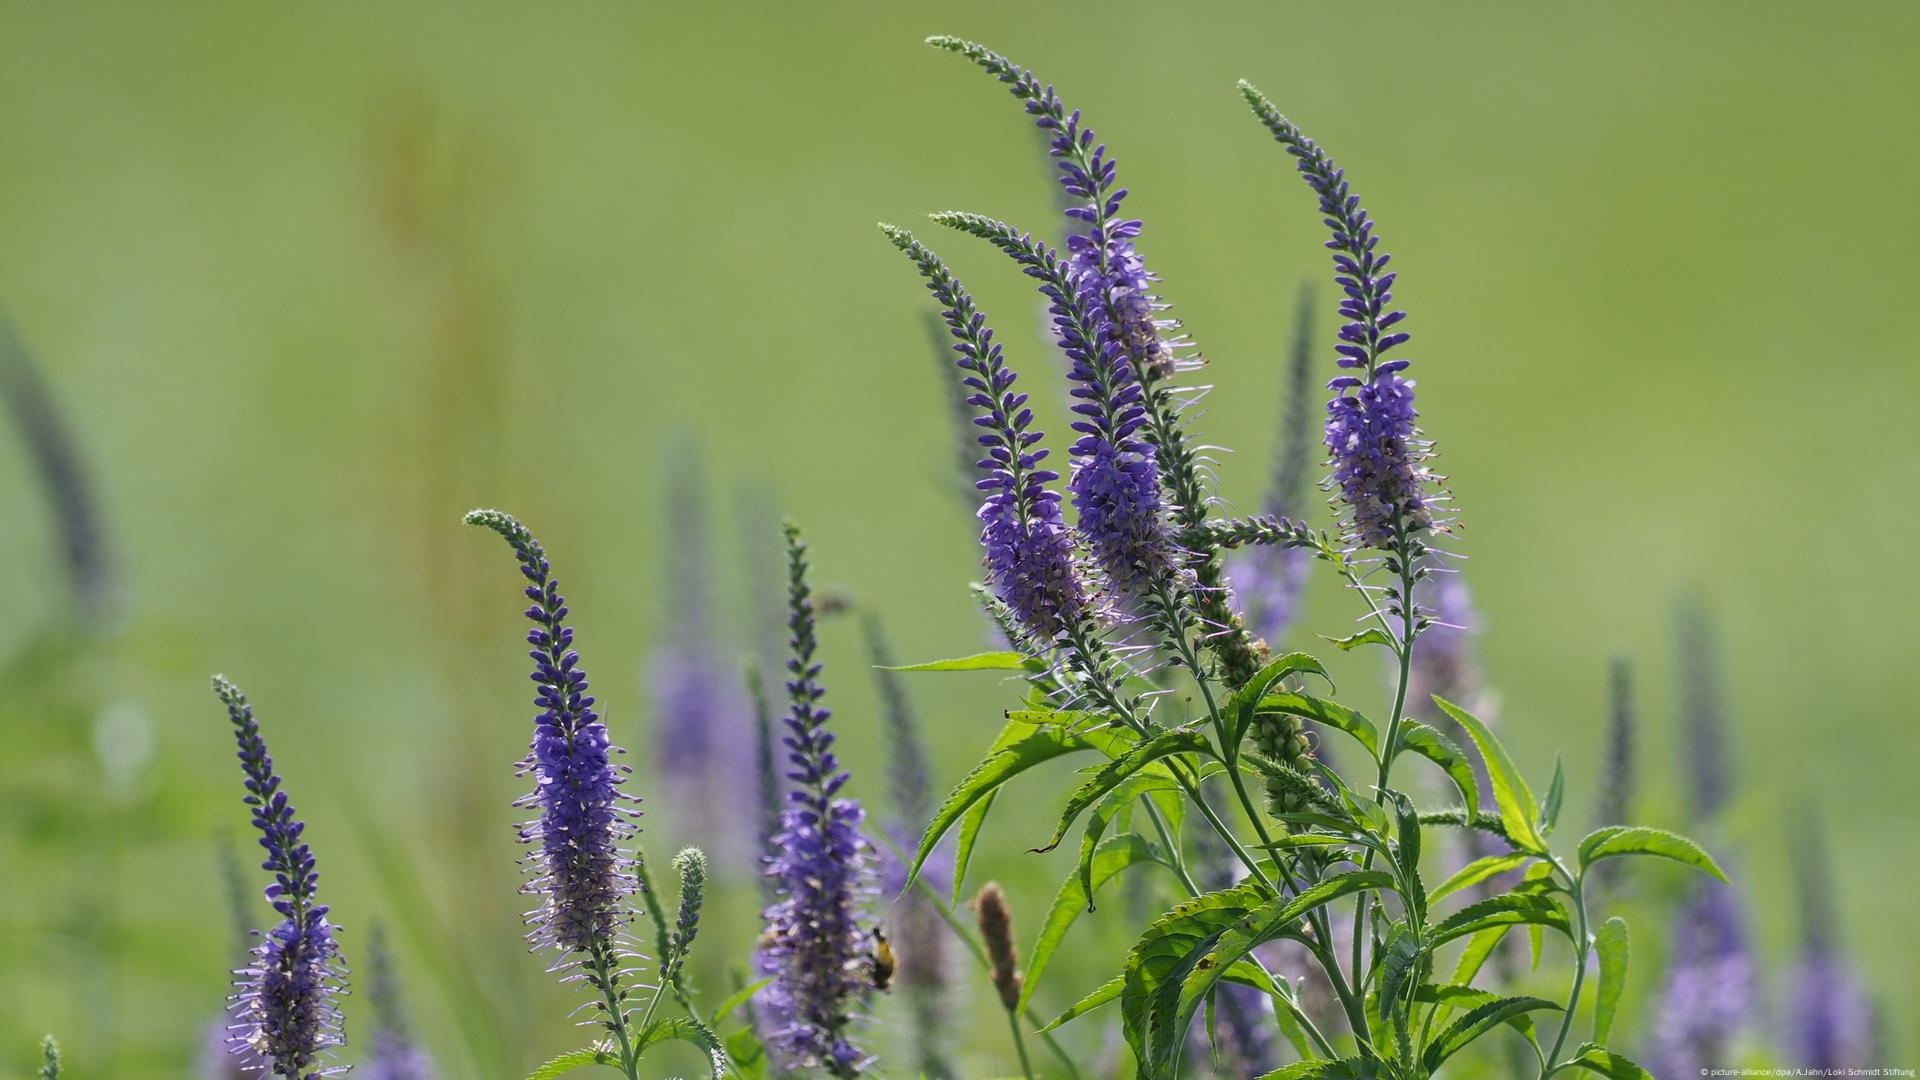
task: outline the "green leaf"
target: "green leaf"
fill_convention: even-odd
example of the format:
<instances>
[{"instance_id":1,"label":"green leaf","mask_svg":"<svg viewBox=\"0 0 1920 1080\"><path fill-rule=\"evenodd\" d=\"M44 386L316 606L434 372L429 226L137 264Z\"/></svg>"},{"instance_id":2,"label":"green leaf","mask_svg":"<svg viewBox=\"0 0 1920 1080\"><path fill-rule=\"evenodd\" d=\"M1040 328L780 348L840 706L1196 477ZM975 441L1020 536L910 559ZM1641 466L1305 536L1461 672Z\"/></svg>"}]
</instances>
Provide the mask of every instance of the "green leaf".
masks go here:
<instances>
[{"instance_id":1,"label":"green leaf","mask_svg":"<svg viewBox=\"0 0 1920 1080\"><path fill-rule=\"evenodd\" d=\"M1016 776L1040 764L1068 754L1098 749L1109 753L1125 745L1126 738L1116 731L1074 733L1058 728L1038 728L1022 721L1009 720L984 759L958 783L937 811L924 832L910 866L905 886L910 889L925 861L944 834L974 805Z\"/></svg>"},{"instance_id":2,"label":"green leaf","mask_svg":"<svg viewBox=\"0 0 1920 1080\"><path fill-rule=\"evenodd\" d=\"M1097 888L1093 881L1093 863L1107 827L1138 798L1162 790L1177 789L1178 785L1167 774L1141 773L1128 778L1105 797L1090 815L1082 839L1078 862L1078 873L1089 911L1093 910L1092 897Z\"/></svg>"},{"instance_id":3,"label":"green leaf","mask_svg":"<svg viewBox=\"0 0 1920 1080\"><path fill-rule=\"evenodd\" d=\"M712 1020L716 1023L732 1014L736 1010L749 1001L757 993L772 982L774 977L770 976L742 987L717 1005L711 1014Z\"/></svg>"},{"instance_id":4,"label":"green leaf","mask_svg":"<svg viewBox=\"0 0 1920 1080\"><path fill-rule=\"evenodd\" d=\"M1424 982L1423 968L1428 955L1406 921L1396 921L1389 930L1386 938L1380 949L1380 989L1378 993L1378 1008L1381 1019L1390 1019L1404 1059L1410 1059L1413 1051L1408 1026L1409 1014L1408 989Z\"/></svg>"},{"instance_id":5,"label":"green leaf","mask_svg":"<svg viewBox=\"0 0 1920 1080\"><path fill-rule=\"evenodd\" d=\"M1347 838L1328 834L1299 832L1286 835L1277 840L1254 845L1263 848L1277 851L1295 849L1305 847L1334 846L1344 846L1351 843Z\"/></svg>"},{"instance_id":6,"label":"green leaf","mask_svg":"<svg viewBox=\"0 0 1920 1080\"><path fill-rule=\"evenodd\" d=\"M1323 1059L1298 1062L1264 1075L1259 1080L1375 1080L1379 1075L1372 1064L1359 1056L1336 1060Z\"/></svg>"},{"instance_id":7,"label":"green leaf","mask_svg":"<svg viewBox=\"0 0 1920 1080\"><path fill-rule=\"evenodd\" d=\"M1348 733L1363 745L1377 760L1379 753L1379 735L1376 725L1364 715L1332 701L1303 694L1279 693L1262 697L1255 708L1255 713L1278 713L1304 718Z\"/></svg>"},{"instance_id":8,"label":"green leaf","mask_svg":"<svg viewBox=\"0 0 1920 1080\"><path fill-rule=\"evenodd\" d=\"M1037 1030L1035 1034L1042 1034L1054 1030L1079 1017L1121 997L1125 983L1125 975L1118 975L1094 990L1049 1022Z\"/></svg>"},{"instance_id":9,"label":"green leaf","mask_svg":"<svg viewBox=\"0 0 1920 1080\"><path fill-rule=\"evenodd\" d=\"M1404 898L1416 923L1424 924L1428 900L1418 872L1422 845L1417 812L1409 799L1401 792L1388 790L1387 794L1395 815L1395 833L1398 843L1396 858L1402 874Z\"/></svg>"},{"instance_id":10,"label":"green leaf","mask_svg":"<svg viewBox=\"0 0 1920 1080\"><path fill-rule=\"evenodd\" d=\"M1677 833L1651 827L1615 825L1596 830L1580 841L1579 854L1583 870L1602 859L1628 855L1648 855L1666 858L1695 867L1724 882L1728 879L1713 858L1693 841Z\"/></svg>"},{"instance_id":11,"label":"green leaf","mask_svg":"<svg viewBox=\"0 0 1920 1080\"><path fill-rule=\"evenodd\" d=\"M1544 896L1509 894L1486 899L1461 909L1434 926L1429 935L1429 946L1436 948L1446 942L1496 926L1527 925L1535 924L1552 927L1572 939L1573 931L1566 913L1558 903Z\"/></svg>"},{"instance_id":12,"label":"green leaf","mask_svg":"<svg viewBox=\"0 0 1920 1080\"><path fill-rule=\"evenodd\" d=\"M1332 687L1332 680L1321 663L1307 653L1293 652L1273 659L1236 691L1226 704L1223 714L1228 724L1227 747L1238 747L1244 738L1259 703L1273 685L1288 676L1305 672L1318 675Z\"/></svg>"},{"instance_id":13,"label":"green leaf","mask_svg":"<svg viewBox=\"0 0 1920 1080\"><path fill-rule=\"evenodd\" d=\"M1493 951L1504 938L1511 924L1500 924L1486 927L1472 934L1456 965L1452 982L1462 985L1470 984Z\"/></svg>"},{"instance_id":14,"label":"green leaf","mask_svg":"<svg viewBox=\"0 0 1920 1080\"><path fill-rule=\"evenodd\" d=\"M1422 1065L1430 1073L1448 1058L1489 1030L1525 1013L1544 1010L1559 1011L1560 1007L1552 1002L1532 997L1520 996L1499 999L1474 1008L1452 1024L1428 1046L1422 1058Z\"/></svg>"},{"instance_id":15,"label":"green leaf","mask_svg":"<svg viewBox=\"0 0 1920 1080\"><path fill-rule=\"evenodd\" d=\"M743 1027L729 1033L724 1040L729 1058L737 1074L745 1080L766 1080L769 1063L765 1047L756 1031L750 1027Z\"/></svg>"},{"instance_id":16,"label":"green leaf","mask_svg":"<svg viewBox=\"0 0 1920 1080\"><path fill-rule=\"evenodd\" d=\"M1063 727L1075 730L1108 725L1113 719L1112 714L1081 710L1026 709L1009 711L1004 715L1007 720L1043 727Z\"/></svg>"},{"instance_id":17,"label":"green leaf","mask_svg":"<svg viewBox=\"0 0 1920 1080\"><path fill-rule=\"evenodd\" d=\"M1426 758L1444 771L1459 791L1464 805L1476 808L1482 806L1482 797L1478 788L1478 777L1470 760L1457 744L1430 726L1417 721L1404 719L1398 740L1400 748Z\"/></svg>"},{"instance_id":18,"label":"green leaf","mask_svg":"<svg viewBox=\"0 0 1920 1080\"><path fill-rule=\"evenodd\" d=\"M1613 1080L1654 1080L1651 1074L1634 1062L1618 1054L1596 1047L1584 1046L1577 1055L1562 1066L1582 1068Z\"/></svg>"},{"instance_id":19,"label":"green leaf","mask_svg":"<svg viewBox=\"0 0 1920 1080\"><path fill-rule=\"evenodd\" d=\"M1093 910L1092 897L1107 881L1138 863L1155 861L1159 856L1158 850L1138 834L1126 833L1111 838L1100 844L1092 858L1062 882L1029 954L1018 1009L1026 1008L1041 978L1065 936L1082 912Z\"/></svg>"},{"instance_id":20,"label":"green leaf","mask_svg":"<svg viewBox=\"0 0 1920 1080\"><path fill-rule=\"evenodd\" d=\"M1594 1042L1603 1045L1608 1041L1624 989L1630 955L1628 927L1624 920L1616 916L1608 919L1597 932L1595 942L1599 970L1594 1019Z\"/></svg>"},{"instance_id":21,"label":"green leaf","mask_svg":"<svg viewBox=\"0 0 1920 1080\"><path fill-rule=\"evenodd\" d=\"M1444 897L1503 873L1507 873L1524 865L1532 856L1521 852L1485 856L1466 865L1430 892L1428 899L1435 904Z\"/></svg>"},{"instance_id":22,"label":"green leaf","mask_svg":"<svg viewBox=\"0 0 1920 1080\"><path fill-rule=\"evenodd\" d=\"M1361 870L1330 877L1291 897L1262 898L1241 888L1215 908L1197 910L1184 921L1166 925L1160 943L1188 939L1198 941L1192 952L1163 967L1169 972L1180 971L1176 995L1168 995L1147 976L1140 990L1152 998L1154 1010L1149 1016L1148 1057L1140 1058L1149 1073L1171 1068L1196 1008L1228 970L1258 945L1287 931L1309 912L1340 897L1371 889L1392 888L1395 879L1385 871ZM1234 917L1220 918L1218 914L1246 901L1253 905ZM1131 992L1135 958L1130 954L1128 966ZM1136 951L1149 942L1145 936Z\"/></svg>"},{"instance_id":23,"label":"green leaf","mask_svg":"<svg viewBox=\"0 0 1920 1080\"><path fill-rule=\"evenodd\" d=\"M578 1069L595 1065L603 1065L620 1068L619 1058L601 1047L586 1047L563 1054L541 1065L528 1075L527 1080L548 1080Z\"/></svg>"},{"instance_id":24,"label":"green leaf","mask_svg":"<svg viewBox=\"0 0 1920 1080\"><path fill-rule=\"evenodd\" d=\"M700 1021L691 1017L681 1016L655 1020L635 1037L634 1052L636 1058L651 1046L667 1041L684 1041L700 1047L707 1054L713 1080L724 1080L727 1069L727 1056L717 1036Z\"/></svg>"},{"instance_id":25,"label":"green leaf","mask_svg":"<svg viewBox=\"0 0 1920 1080\"><path fill-rule=\"evenodd\" d=\"M1058 845L1077 817L1128 777L1156 761L1174 754L1202 751L1209 745L1204 737L1193 731L1175 730L1162 733L1135 745L1119 757L1102 766L1071 795L1051 837L1045 845L1032 849L1036 854L1050 851Z\"/></svg>"},{"instance_id":26,"label":"green leaf","mask_svg":"<svg viewBox=\"0 0 1920 1080\"><path fill-rule=\"evenodd\" d=\"M1002 670L1016 671L1028 669L1028 658L1019 652L1009 651L996 651L961 657L893 667L883 667L882 670L901 672L928 672Z\"/></svg>"},{"instance_id":27,"label":"green leaf","mask_svg":"<svg viewBox=\"0 0 1920 1080\"><path fill-rule=\"evenodd\" d=\"M1180 1035L1171 1034L1182 997L1183 983L1218 937L1266 899L1262 891L1250 884L1213 892L1183 901L1150 925L1129 952L1123 966L1124 989L1121 998L1123 1030L1144 1075L1159 1075L1156 1065L1172 1059L1160 1049L1175 1044Z\"/></svg>"},{"instance_id":28,"label":"green leaf","mask_svg":"<svg viewBox=\"0 0 1920 1080\"><path fill-rule=\"evenodd\" d=\"M1437 705L1465 729L1473 739L1485 762L1491 780L1495 802L1508 834L1521 849L1544 854L1546 845L1535 824L1536 803L1530 789L1504 748L1485 725L1471 714L1436 695L1434 699Z\"/></svg>"},{"instance_id":29,"label":"green leaf","mask_svg":"<svg viewBox=\"0 0 1920 1080\"><path fill-rule=\"evenodd\" d=\"M1564 796L1565 775L1561 757L1557 753L1555 768L1546 797L1540 809L1539 825L1542 836L1551 835L1561 810Z\"/></svg>"},{"instance_id":30,"label":"green leaf","mask_svg":"<svg viewBox=\"0 0 1920 1080\"><path fill-rule=\"evenodd\" d=\"M960 905L965 889L966 873L984 825L1000 793L996 788L968 809L961 821L955 848L952 903L956 906Z\"/></svg>"},{"instance_id":31,"label":"green leaf","mask_svg":"<svg viewBox=\"0 0 1920 1080\"><path fill-rule=\"evenodd\" d=\"M1319 635L1325 640L1335 645L1342 651L1349 651L1370 644L1381 645L1393 650L1398 643L1380 627L1373 627L1341 638L1336 638Z\"/></svg>"}]
</instances>

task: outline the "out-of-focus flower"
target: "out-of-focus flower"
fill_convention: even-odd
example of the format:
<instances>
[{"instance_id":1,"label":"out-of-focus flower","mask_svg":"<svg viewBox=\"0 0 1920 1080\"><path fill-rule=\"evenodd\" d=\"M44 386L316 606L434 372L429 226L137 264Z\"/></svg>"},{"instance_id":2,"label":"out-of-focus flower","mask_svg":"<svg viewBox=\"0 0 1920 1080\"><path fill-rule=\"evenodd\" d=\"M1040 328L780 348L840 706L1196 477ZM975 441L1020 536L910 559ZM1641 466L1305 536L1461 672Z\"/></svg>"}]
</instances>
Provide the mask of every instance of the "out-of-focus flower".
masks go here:
<instances>
[{"instance_id":1,"label":"out-of-focus flower","mask_svg":"<svg viewBox=\"0 0 1920 1080\"><path fill-rule=\"evenodd\" d=\"M413 1040L409 1032L400 983L383 926L375 923L369 943L370 966L368 990L374 1021L371 1056L357 1074L368 1080L432 1080L436 1073L428 1056Z\"/></svg>"}]
</instances>

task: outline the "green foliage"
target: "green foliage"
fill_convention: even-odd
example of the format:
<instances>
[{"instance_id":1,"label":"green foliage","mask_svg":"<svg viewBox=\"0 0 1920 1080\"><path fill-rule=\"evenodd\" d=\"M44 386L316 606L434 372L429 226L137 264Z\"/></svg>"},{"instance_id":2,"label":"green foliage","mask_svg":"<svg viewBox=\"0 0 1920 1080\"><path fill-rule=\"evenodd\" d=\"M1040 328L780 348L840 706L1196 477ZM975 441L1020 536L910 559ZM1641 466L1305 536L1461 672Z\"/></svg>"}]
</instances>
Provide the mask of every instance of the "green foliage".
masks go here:
<instances>
[{"instance_id":1,"label":"green foliage","mask_svg":"<svg viewBox=\"0 0 1920 1080\"><path fill-rule=\"evenodd\" d=\"M550 1080L572 1071L597 1065L620 1068L619 1056L603 1046L590 1046L565 1053L546 1062L527 1075L526 1080Z\"/></svg>"},{"instance_id":2,"label":"green foliage","mask_svg":"<svg viewBox=\"0 0 1920 1080\"><path fill-rule=\"evenodd\" d=\"M42 1063L38 1073L39 1080L59 1080L62 1067L60 1049L54 1037L50 1034L43 1037L41 1044Z\"/></svg>"},{"instance_id":3,"label":"green foliage","mask_svg":"<svg viewBox=\"0 0 1920 1080\"><path fill-rule=\"evenodd\" d=\"M1522 850L1535 853L1545 852L1546 844L1535 822L1536 804L1530 788L1508 755L1504 747L1483 723L1459 707L1436 696L1435 703L1467 731L1479 749L1488 770L1496 805L1507 834Z\"/></svg>"},{"instance_id":4,"label":"green foliage","mask_svg":"<svg viewBox=\"0 0 1920 1080\"><path fill-rule=\"evenodd\" d=\"M1595 935L1595 949L1598 957L1599 975L1595 1003L1593 1043L1604 1046L1608 1042L1624 989L1630 958L1628 925L1618 916L1609 918Z\"/></svg>"},{"instance_id":5,"label":"green foliage","mask_svg":"<svg viewBox=\"0 0 1920 1080\"><path fill-rule=\"evenodd\" d=\"M1674 860L1701 870L1724 882L1728 879L1713 858L1695 842L1677 833L1651 827L1615 825L1597 829L1582 840L1578 849L1582 870L1603 859L1631 855L1647 855Z\"/></svg>"},{"instance_id":6,"label":"green foliage","mask_svg":"<svg viewBox=\"0 0 1920 1080\"><path fill-rule=\"evenodd\" d=\"M1427 1045L1421 1059L1422 1066L1430 1073L1438 1069L1445 1060L1487 1032L1524 1013L1547 1010L1559 1011L1561 1006L1543 999L1524 996L1517 996L1499 999L1477 1006L1461 1017Z\"/></svg>"},{"instance_id":7,"label":"green foliage","mask_svg":"<svg viewBox=\"0 0 1920 1080\"><path fill-rule=\"evenodd\" d=\"M1136 865L1157 862L1162 856L1153 845L1137 834L1127 833L1112 837L1103 842L1063 881L1028 953L1024 982L1018 1008L1026 1008L1053 956L1082 912L1094 910L1093 899L1098 889L1109 880Z\"/></svg>"},{"instance_id":8,"label":"green foliage","mask_svg":"<svg viewBox=\"0 0 1920 1080\"><path fill-rule=\"evenodd\" d=\"M1049 841L1034 850L1037 854L1050 851L1057 846L1079 814L1104 797L1123 781L1161 759L1175 754L1190 753L1206 749L1208 745L1203 736L1188 730L1175 730L1156 735L1131 747L1124 753L1101 767L1072 794Z\"/></svg>"},{"instance_id":9,"label":"green foliage","mask_svg":"<svg viewBox=\"0 0 1920 1080\"><path fill-rule=\"evenodd\" d=\"M1008 651L996 651L955 658L882 668L885 670L903 672L955 672L988 670L1009 671L1031 670L1031 661L1018 652Z\"/></svg>"}]
</instances>

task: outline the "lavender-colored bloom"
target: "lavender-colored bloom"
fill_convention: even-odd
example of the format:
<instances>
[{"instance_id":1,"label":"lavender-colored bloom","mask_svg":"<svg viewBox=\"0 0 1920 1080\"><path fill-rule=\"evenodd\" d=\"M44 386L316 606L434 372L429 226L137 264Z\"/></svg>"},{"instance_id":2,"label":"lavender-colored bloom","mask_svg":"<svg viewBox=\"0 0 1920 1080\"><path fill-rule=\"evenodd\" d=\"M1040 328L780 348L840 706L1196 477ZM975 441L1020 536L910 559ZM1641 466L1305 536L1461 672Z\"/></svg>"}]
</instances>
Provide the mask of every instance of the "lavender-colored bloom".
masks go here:
<instances>
[{"instance_id":1,"label":"lavender-colored bloom","mask_svg":"<svg viewBox=\"0 0 1920 1080\"><path fill-rule=\"evenodd\" d=\"M1047 487L1059 474L1039 467L1049 451L1038 445L1044 434L1033 427L1026 394L1012 390L1018 376L1006 364L992 331L970 294L938 257L905 230L882 225L890 240L912 260L943 309L941 314L954 339L979 434L978 439L986 454L977 464L983 475L976 487L988 493L979 513L988 579L997 594L1036 636L1051 641L1068 622L1082 617L1087 601L1074 563L1071 540L1061 514L1059 495Z\"/></svg>"},{"instance_id":2,"label":"lavender-colored bloom","mask_svg":"<svg viewBox=\"0 0 1920 1080\"><path fill-rule=\"evenodd\" d=\"M778 883L780 899L764 913L768 928L762 964L775 978L762 997L775 1022L769 1041L793 1064L845 1077L859 1075L870 1059L848 1039L852 1008L868 985L872 939L861 923L861 905L867 886L871 848L858 831L864 815L857 800L837 796L849 779L832 750L833 734L825 728L831 712L823 707L812 596L807 577L806 548L795 526L786 527L789 570L789 710L785 718L792 789L769 873Z\"/></svg>"},{"instance_id":3,"label":"lavender-colored bloom","mask_svg":"<svg viewBox=\"0 0 1920 1080\"><path fill-rule=\"evenodd\" d=\"M1140 384L1101 302L1097 272L1070 267L1045 245L1001 222L971 213L934 214L935 220L988 240L1018 263L1048 299L1060 346L1070 362L1075 432L1080 436L1071 449L1074 467L1070 483L1079 531L1116 594L1126 596L1170 570L1171 546L1166 542L1154 446L1140 436L1148 421Z\"/></svg>"},{"instance_id":4,"label":"lavender-colored bloom","mask_svg":"<svg viewBox=\"0 0 1920 1080\"><path fill-rule=\"evenodd\" d=\"M1709 881L1700 883L1682 907L1670 940L1675 944L1662 994L1654 1015L1658 1017L1651 1071L1657 1076L1698 1076L1701 1070L1728 1064L1756 1006L1755 981L1759 974L1750 945L1745 918L1737 891L1723 882Z\"/></svg>"},{"instance_id":5,"label":"lavender-colored bloom","mask_svg":"<svg viewBox=\"0 0 1920 1080\"><path fill-rule=\"evenodd\" d=\"M1788 977L1792 1019L1787 1032L1788 1064L1797 1067L1841 1071L1871 1068L1877 1058L1873 1011L1866 993L1841 944L1840 924L1832 892L1834 877L1822 827L1814 814L1804 811L1793 864L1800 896L1802 928L1800 957Z\"/></svg>"},{"instance_id":6,"label":"lavender-colored bloom","mask_svg":"<svg viewBox=\"0 0 1920 1080\"><path fill-rule=\"evenodd\" d=\"M1312 460L1311 424L1309 406L1312 363L1313 290L1303 282L1299 292L1294 330L1287 368L1286 391L1280 413L1282 419L1268 491L1263 502L1263 511L1281 521L1300 519L1305 508L1307 479ZM1296 618L1309 560L1308 550L1298 545L1253 545L1229 563L1234 595L1243 605L1249 627L1277 652Z\"/></svg>"},{"instance_id":7,"label":"lavender-colored bloom","mask_svg":"<svg viewBox=\"0 0 1920 1080\"><path fill-rule=\"evenodd\" d=\"M722 866L745 865L749 842L744 819L731 811L740 780L746 779L739 756L730 751L741 741L746 713L733 672L721 662L714 631L711 561L712 540L704 477L695 458L681 456L668 477L667 533L670 537L660 645L653 651L648 676L657 781L664 786L676 832L714 852Z\"/></svg>"},{"instance_id":8,"label":"lavender-colored bloom","mask_svg":"<svg viewBox=\"0 0 1920 1080\"><path fill-rule=\"evenodd\" d=\"M212 682L233 726L248 793L245 798L267 857L261 866L275 877L264 893L281 920L251 952L250 964L239 972L232 1004L234 1046L253 1068L294 1080L340 1073L344 1068L324 1065L333 1048L344 1044L336 998L344 989L345 972L326 905L317 902L318 875L310 848L301 838L304 828L286 795L246 696L223 676L215 676Z\"/></svg>"},{"instance_id":9,"label":"lavender-colored bloom","mask_svg":"<svg viewBox=\"0 0 1920 1080\"><path fill-rule=\"evenodd\" d=\"M625 990L618 986L619 936L632 917L628 901L636 885L629 860L619 848L635 834L633 799L619 792L625 770L612 763L615 748L595 707L567 619L568 610L541 544L518 519L496 510L475 510L466 516L467 523L494 530L511 545L526 581L527 617L534 625L527 633L538 709L529 753L520 764L521 773L535 776L535 789L514 805L538 810L538 818L519 826L521 842L538 845L523 891L541 898L530 918L528 939L536 947L561 953L552 970L571 971L578 967L601 996L624 1001Z\"/></svg>"},{"instance_id":10,"label":"lavender-colored bloom","mask_svg":"<svg viewBox=\"0 0 1920 1080\"><path fill-rule=\"evenodd\" d=\"M369 944L370 968L368 990L374 1021L371 1056L357 1074L365 1080L431 1080L435 1075L431 1060L409 1035L399 981L382 925L375 924Z\"/></svg>"},{"instance_id":11,"label":"lavender-colored bloom","mask_svg":"<svg viewBox=\"0 0 1920 1080\"><path fill-rule=\"evenodd\" d=\"M762 868L774 850L773 841L779 830L786 785L777 768L772 712L758 664L749 659L744 668L744 679L751 704L754 728L755 785L758 814L755 851ZM774 883L763 873L760 877L764 902L771 903Z\"/></svg>"},{"instance_id":12,"label":"lavender-colored bloom","mask_svg":"<svg viewBox=\"0 0 1920 1080\"><path fill-rule=\"evenodd\" d=\"M1393 329L1406 313L1387 310L1396 274L1386 270L1391 256L1376 252L1379 241L1372 221L1334 162L1248 82L1239 87L1261 122L1296 160L1300 176L1317 194L1332 236L1326 245L1332 252L1337 282L1345 293L1338 310L1345 322L1339 330L1338 365L1348 371L1327 384L1338 396L1329 401L1324 440L1332 456L1332 480L1347 508L1341 524L1350 545L1385 550L1405 548L1416 534L1434 528L1435 477L1428 468L1431 445L1418 434L1413 384L1400 375L1410 361L1384 357L1411 337L1407 332Z\"/></svg>"}]
</instances>

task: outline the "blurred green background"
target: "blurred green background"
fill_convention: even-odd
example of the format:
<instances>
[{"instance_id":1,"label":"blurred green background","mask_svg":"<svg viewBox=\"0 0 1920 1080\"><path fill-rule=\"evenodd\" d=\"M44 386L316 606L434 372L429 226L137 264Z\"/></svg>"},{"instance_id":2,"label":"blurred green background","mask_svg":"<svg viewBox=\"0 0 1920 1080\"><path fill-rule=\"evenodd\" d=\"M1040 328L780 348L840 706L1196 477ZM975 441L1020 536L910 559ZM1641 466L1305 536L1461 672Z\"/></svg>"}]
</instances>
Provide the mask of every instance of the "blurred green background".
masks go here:
<instances>
[{"instance_id":1,"label":"blurred green background","mask_svg":"<svg viewBox=\"0 0 1920 1080\"><path fill-rule=\"evenodd\" d=\"M1234 95L1234 78L1250 77L1345 164L1397 257L1425 416L1457 493L1503 730L1531 773L1566 755L1574 809L1591 805L1608 654L1639 665L1647 822L1679 826L1671 615L1677 595L1699 591L1724 625L1742 792L1717 847L1736 854L1770 958L1785 962L1795 934L1784 819L1811 804L1831 823L1848 934L1898 1036L1920 1010L1914 632L1920 585L1902 566L1919 518L1911 293L1920 276L1912 4L1480 5L1350 13L1309 5L673 5L59 5L6 2L0 39L0 300L35 353L91 465L124 592L110 631L73 634L49 513L11 429L0 492L0 1070L22 1071L42 1030L64 1035L76 1076L182 1076L220 1004L231 939L213 851L246 827L228 733L205 676L224 670L250 690L314 845L351 960L375 917L392 925L418 1028L451 1076L512 1076L571 1044L561 992L520 945L509 828L528 713L513 570L498 542L458 525L469 506L509 507L543 536L574 605L582 648L618 740L646 750L645 658L671 634L665 477L676 446L700 448L719 525L710 550L730 650L755 643L751 586L773 502L809 527L821 579L885 615L908 659L974 651L972 528L950 492L947 414L922 329L926 295L872 223L967 207L1053 230L1036 137L1001 87L917 42L932 31L983 39L1058 83L1116 152L1149 259L1211 361L1201 431L1220 446L1223 495L1251 509L1266 473L1296 282L1326 271L1310 195ZM977 290L1052 423L1062 428L1033 294L997 254L921 226ZM978 756L1011 694L987 675L916 683L944 787ZM827 628L828 680L858 795L882 802L880 727L855 625ZM976 868L1006 880L1031 929L1072 855L1025 856L1048 810L1036 787L1027 816L1005 812ZM1053 1012L1116 967L1125 913L1117 903L1050 977L1041 1008ZM754 934L744 890L702 940L713 985ZM1002 1033L976 980L967 1075L1011 1067ZM1353 600L1317 580L1305 629L1344 634ZM1343 690L1376 710L1372 668L1346 657ZM661 864L677 844L659 806L644 841ZM1651 968L1629 987L1630 1009L1653 995Z\"/></svg>"}]
</instances>

